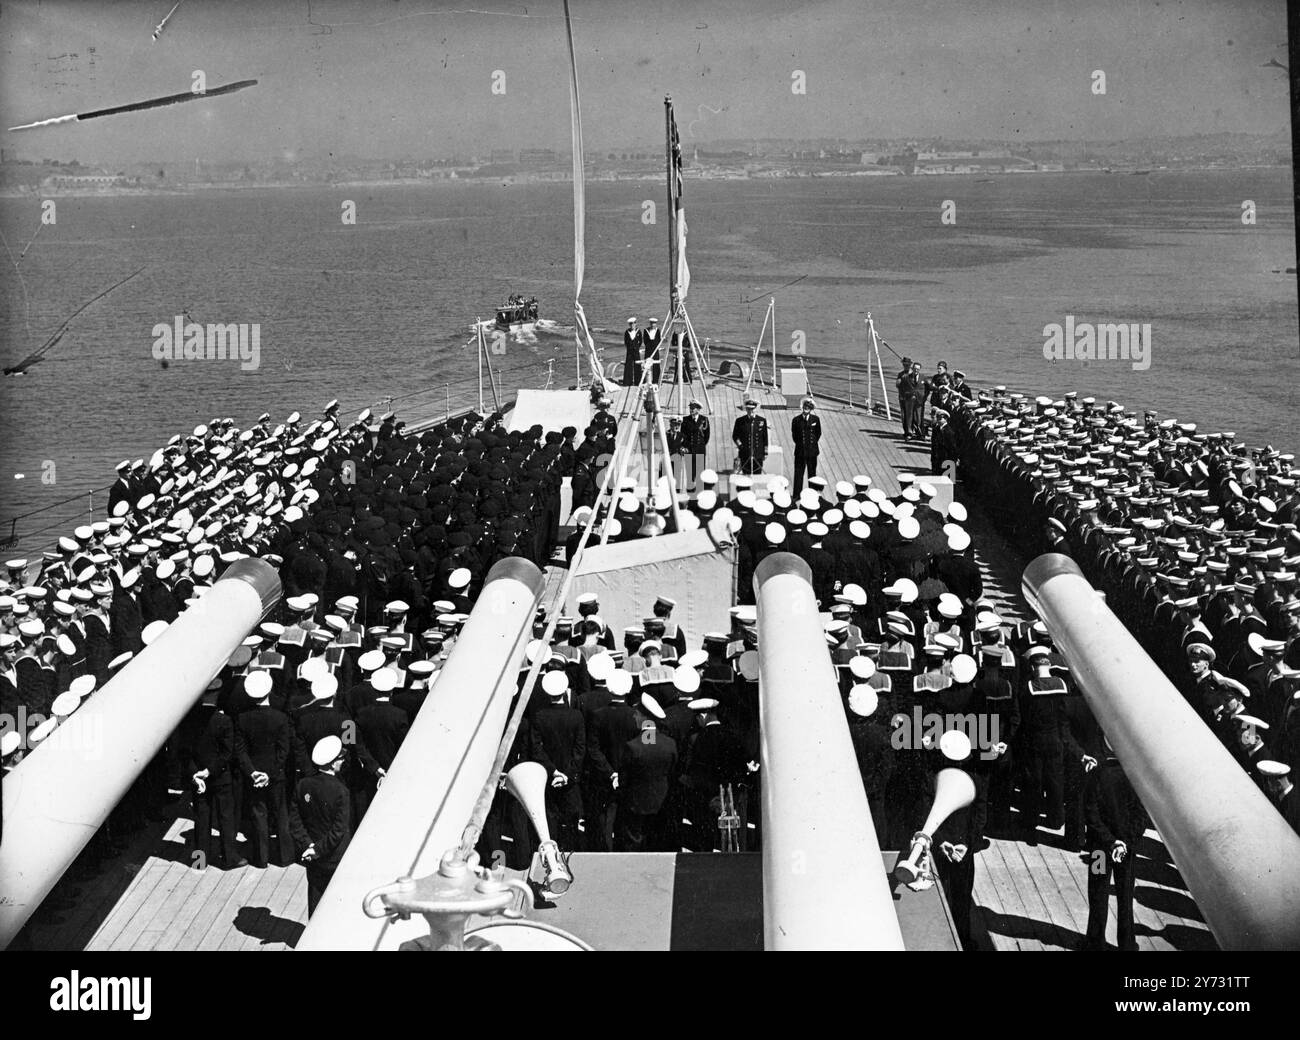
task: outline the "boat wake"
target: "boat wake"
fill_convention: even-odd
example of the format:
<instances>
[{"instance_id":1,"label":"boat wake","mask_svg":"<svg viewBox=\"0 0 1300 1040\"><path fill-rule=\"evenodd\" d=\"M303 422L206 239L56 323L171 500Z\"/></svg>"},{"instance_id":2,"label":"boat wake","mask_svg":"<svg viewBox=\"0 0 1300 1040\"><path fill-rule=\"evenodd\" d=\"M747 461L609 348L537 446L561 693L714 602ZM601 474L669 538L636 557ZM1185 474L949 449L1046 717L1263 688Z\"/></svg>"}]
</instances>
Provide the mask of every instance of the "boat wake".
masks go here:
<instances>
[{"instance_id":1,"label":"boat wake","mask_svg":"<svg viewBox=\"0 0 1300 1040\"><path fill-rule=\"evenodd\" d=\"M472 346L475 341L475 336L480 328L489 338L498 333L507 337L509 341L521 345L536 345L542 338L551 336L570 337L574 334L574 326L556 322L550 319L541 319L513 325L508 328L501 328L494 320L485 319L468 326L472 337L466 341L466 346Z\"/></svg>"}]
</instances>

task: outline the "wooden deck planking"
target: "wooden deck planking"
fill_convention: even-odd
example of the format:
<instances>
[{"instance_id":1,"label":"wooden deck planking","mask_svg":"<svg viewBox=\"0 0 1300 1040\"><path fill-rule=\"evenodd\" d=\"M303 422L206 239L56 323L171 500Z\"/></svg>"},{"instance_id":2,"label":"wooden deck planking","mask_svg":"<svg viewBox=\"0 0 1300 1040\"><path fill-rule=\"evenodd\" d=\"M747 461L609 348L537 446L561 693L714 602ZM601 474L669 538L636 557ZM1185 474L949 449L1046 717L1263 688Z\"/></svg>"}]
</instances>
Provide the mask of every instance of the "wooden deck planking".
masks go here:
<instances>
[{"instance_id":1,"label":"wooden deck planking","mask_svg":"<svg viewBox=\"0 0 1300 1040\"><path fill-rule=\"evenodd\" d=\"M1088 913L1087 894L1088 863L1079 855L1041 840L1036 847L1004 839L991 839L991 845L977 860L975 895L977 929L983 926L993 947L1000 950L1026 949L1026 919L1037 923L1029 925L1042 949L1066 949L1075 947L1086 935ZM1136 888L1134 913L1136 937L1140 951L1159 952L1187 949L1215 949L1214 941L1204 922L1149 903L1151 891L1170 892L1173 904L1193 905L1184 889L1139 878ZM1111 891L1106 939L1114 947L1117 939L1115 896ZM1031 885L1048 914L1036 918L1032 911L1033 901L1025 897ZM1016 909L1013 892L1031 912ZM1147 839L1158 843L1158 836L1149 830Z\"/></svg>"},{"instance_id":2,"label":"wooden deck planking","mask_svg":"<svg viewBox=\"0 0 1300 1040\"><path fill-rule=\"evenodd\" d=\"M142 912L147 902L166 874L166 862L151 857L133 880L129 889L122 899L117 902L112 911L92 936L86 949L111 949L113 941L128 927L133 917Z\"/></svg>"},{"instance_id":3,"label":"wooden deck planking","mask_svg":"<svg viewBox=\"0 0 1300 1040\"><path fill-rule=\"evenodd\" d=\"M1086 934L1088 911L1086 892L1081 892L1074 879L1073 872L1068 876L1058 869L1053 869L1053 863L1044 853L1043 845L1029 846L1021 844L1019 850L1026 864L1035 877L1036 883L1042 892L1045 886L1052 889L1059 911L1054 921L1059 927L1075 932L1080 938ZM1047 894L1043 899L1051 905Z\"/></svg>"},{"instance_id":4,"label":"wooden deck planking","mask_svg":"<svg viewBox=\"0 0 1300 1040\"><path fill-rule=\"evenodd\" d=\"M245 941L252 938L269 924L272 912L267 902L286 871L283 867L269 866L264 869L244 868L254 874L254 884L236 908L236 913L231 917L228 930L221 940L218 949L225 951L242 949Z\"/></svg>"},{"instance_id":5,"label":"wooden deck planking","mask_svg":"<svg viewBox=\"0 0 1300 1040\"><path fill-rule=\"evenodd\" d=\"M267 898L268 928L263 936L247 935L239 949L246 950L289 950L300 932L292 926L305 924L305 899L299 901L303 904L295 916L290 905L297 889L305 884L305 870L296 864L281 871L274 889Z\"/></svg>"},{"instance_id":6,"label":"wooden deck planking","mask_svg":"<svg viewBox=\"0 0 1300 1040\"><path fill-rule=\"evenodd\" d=\"M208 866L204 870L198 885L195 890L193 903L183 907L172 926L166 931L157 948L161 950L185 950L194 949L198 939L206 930L234 883L233 877L213 866Z\"/></svg>"},{"instance_id":7,"label":"wooden deck planking","mask_svg":"<svg viewBox=\"0 0 1300 1040\"><path fill-rule=\"evenodd\" d=\"M103 857L92 878L82 874L91 854L84 851L70 873L56 885L45 905L36 912L15 941L14 948L30 947L51 950L82 949L127 891L169 824L167 820L150 823L129 838L121 852Z\"/></svg>"},{"instance_id":8,"label":"wooden deck planking","mask_svg":"<svg viewBox=\"0 0 1300 1040\"><path fill-rule=\"evenodd\" d=\"M184 863L151 858L145 869L154 871L157 876L156 886L134 912L119 933L107 944L107 948L117 950L130 949L157 915L157 911L167 904L172 894L191 871Z\"/></svg>"},{"instance_id":9,"label":"wooden deck planking","mask_svg":"<svg viewBox=\"0 0 1300 1040\"><path fill-rule=\"evenodd\" d=\"M1056 907L1046 900L1036 884L1035 877L1026 865L1017 842L1001 842L999 848L1003 866L1007 873L1010 884L1019 898L1023 909L1022 917L1038 922L1052 935L1056 926ZM1044 939L1036 939L1042 949L1058 948L1058 944L1050 943Z\"/></svg>"},{"instance_id":10,"label":"wooden deck planking","mask_svg":"<svg viewBox=\"0 0 1300 1040\"><path fill-rule=\"evenodd\" d=\"M1013 876L1013 881L1021 893L1034 891L1046 917L1035 915L1037 920L1053 929L1059 941L1054 943L1043 942L1044 947L1050 949L1062 949L1083 936L1083 931L1076 923L1062 894L1055 870L1048 864L1042 846L1029 846L1022 843L1007 841L1002 845L1003 859Z\"/></svg>"},{"instance_id":11,"label":"wooden deck planking","mask_svg":"<svg viewBox=\"0 0 1300 1040\"><path fill-rule=\"evenodd\" d=\"M213 917L212 922L193 948L200 950L219 950L229 934L234 928L240 912L263 878L267 871L249 866L226 872L235 876L235 885Z\"/></svg>"},{"instance_id":12,"label":"wooden deck planking","mask_svg":"<svg viewBox=\"0 0 1300 1040\"><path fill-rule=\"evenodd\" d=\"M152 914L141 914L145 919L144 925L129 948L134 951L149 951L155 949L167 931L172 926L183 907L191 904L204 873L181 863L182 874L163 902L151 905Z\"/></svg>"},{"instance_id":13,"label":"wooden deck planking","mask_svg":"<svg viewBox=\"0 0 1300 1040\"><path fill-rule=\"evenodd\" d=\"M1010 922L1031 921L1021 894L1017 891L1012 873L1007 866L1000 842L994 839L981 855L991 884L997 895L999 907L992 909ZM1043 948L1041 940L1032 936L1021 936L1017 933L1027 930L1019 925L1014 929L1010 929L1006 932L999 932L991 928L989 933L998 949L1039 950ZM1010 943L1005 945L997 940L1000 934Z\"/></svg>"},{"instance_id":14,"label":"wooden deck planking","mask_svg":"<svg viewBox=\"0 0 1300 1040\"><path fill-rule=\"evenodd\" d=\"M307 892L308 884L305 870L296 867L292 872L296 878L287 899L282 906L280 916L281 920L276 930L276 940L284 944L276 949L293 949L308 919L307 906Z\"/></svg>"}]
</instances>

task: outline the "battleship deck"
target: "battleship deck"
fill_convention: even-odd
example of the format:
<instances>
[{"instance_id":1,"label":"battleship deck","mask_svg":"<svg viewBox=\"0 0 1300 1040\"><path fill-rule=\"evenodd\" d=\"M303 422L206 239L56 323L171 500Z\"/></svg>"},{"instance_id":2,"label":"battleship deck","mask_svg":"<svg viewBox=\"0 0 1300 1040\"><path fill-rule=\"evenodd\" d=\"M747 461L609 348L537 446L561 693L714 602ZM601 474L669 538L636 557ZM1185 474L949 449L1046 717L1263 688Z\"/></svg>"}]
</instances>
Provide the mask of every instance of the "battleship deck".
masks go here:
<instances>
[{"instance_id":1,"label":"battleship deck","mask_svg":"<svg viewBox=\"0 0 1300 1040\"><path fill-rule=\"evenodd\" d=\"M120 950L176 949L277 950L293 948L306 920L306 877L301 867L226 870L189 868L184 839L191 826L187 807L178 802L173 815L135 835L122 854L96 868L88 880L65 877L16 941L13 948ZM973 933L977 948L1004 950L1061 950L1081 943L1087 923L1087 865L1081 854L1065 851L1060 833L1039 830L1039 845L1030 846L995 831L976 860ZM890 495L899 492L898 473L929 471L928 445L901 441L898 422L819 396L823 427L821 474L833 482L865 472ZM1138 851L1135 908L1138 947L1147 951L1213 949L1216 945L1157 833L1149 829ZM1029 614L1018 587L1023 564L975 509L968 523L988 595L1008 618L1023 619ZM744 395L740 384L724 381L711 386L713 433L705 461L720 473L731 471L734 457L729 434ZM754 393L768 416L773 444L780 446L788 465L794 460L789 423L794 414L781 395L759 389ZM631 414L633 390L619 390L612 411L621 418ZM566 571L559 565L548 568L547 598L556 593ZM1107 940L1115 944L1113 896ZM683 411L680 393L669 410Z\"/></svg>"}]
</instances>

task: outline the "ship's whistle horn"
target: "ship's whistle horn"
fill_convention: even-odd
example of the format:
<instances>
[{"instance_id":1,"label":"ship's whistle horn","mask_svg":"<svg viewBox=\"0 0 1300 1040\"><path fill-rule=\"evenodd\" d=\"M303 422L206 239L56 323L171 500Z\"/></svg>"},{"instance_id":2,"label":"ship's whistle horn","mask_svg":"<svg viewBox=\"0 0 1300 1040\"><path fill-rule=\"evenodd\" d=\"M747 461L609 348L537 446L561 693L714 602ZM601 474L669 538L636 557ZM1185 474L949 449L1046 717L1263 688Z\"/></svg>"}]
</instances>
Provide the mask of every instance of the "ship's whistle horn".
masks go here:
<instances>
[{"instance_id":1,"label":"ship's whistle horn","mask_svg":"<svg viewBox=\"0 0 1300 1040\"><path fill-rule=\"evenodd\" d=\"M921 829L913 837L909 856L897 864L894 871L895 875L902 883L909 884L915 882L921 873L921 864L925 854L930 850L933 834L952 814L972 804L975 794L974 782L965 771L955 768L943 768L936 777L936 790L931 809Z\"/></svg>"},{"instance_id":2,"label":"ship's whistle horn","mask_svg":"<svg viewBox=\"0 0 1300 1040\"><path fill-rule=\"evenodd\" d=\"M566 861L550 834L545 811L545 792L548 776L546 768L539 763L529 761L520 763L507 772L505 779L507 789L521 804L529 817L538 836L540 844L529 873L530 879L537 883L547 897L565 894L574 879Z\"/></svg>"}]
</instances>

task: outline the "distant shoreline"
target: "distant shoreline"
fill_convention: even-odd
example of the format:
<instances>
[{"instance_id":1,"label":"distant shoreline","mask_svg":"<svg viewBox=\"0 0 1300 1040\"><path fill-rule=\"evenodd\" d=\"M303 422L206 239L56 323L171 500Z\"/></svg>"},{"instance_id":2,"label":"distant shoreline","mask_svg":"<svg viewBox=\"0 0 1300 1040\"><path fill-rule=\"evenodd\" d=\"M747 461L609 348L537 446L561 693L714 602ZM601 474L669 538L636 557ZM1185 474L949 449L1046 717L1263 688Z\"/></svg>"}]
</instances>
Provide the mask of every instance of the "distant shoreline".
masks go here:
<instances>
[{"instance_id":1,"label":"distant shoreline","mask_svg":"<svg viewBox=\"0 0 1300 1040\"><path fill-rule=\"evenodd\" d=\"M404 187L521 186L544 184L572 184L572 179L513 175L498 177L432 178L397 178L327 182L280 181L195 183L179 187L123 187L79 190L64 188L43 191L38 188L23 187L0 190L0 198L19 199L58 197L146 197L189 196L218 192L241 192L263 190L305 190ZM1292 171L1291 164L1261 164L1229 167L1219 166L1184 166L1165 168L1131 168L1052 170L1017 170L994 174L988 171L903 174L895 171L856 170L793 174L772 173L746 174L696 172L697 182L720 181L738 182L864 178L921 179L1004 180L1029 176L1106 175L1119 177L1139 174L1154 176L1189 173L1234 173L1263 170ZM658 183L662 176L647 174L609 177L588 177L588 184L623 182L634 183Z\"/></svg>"}]
</instances>

